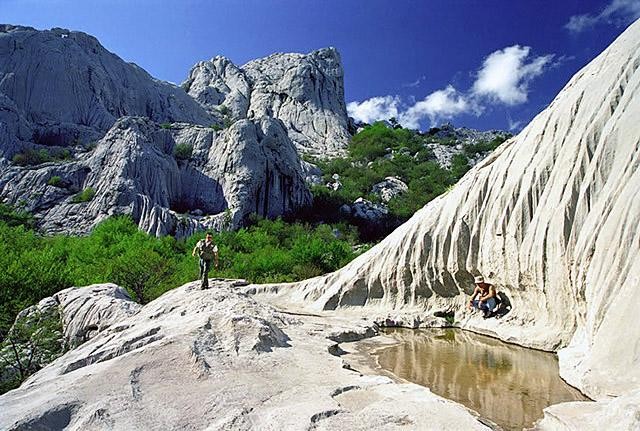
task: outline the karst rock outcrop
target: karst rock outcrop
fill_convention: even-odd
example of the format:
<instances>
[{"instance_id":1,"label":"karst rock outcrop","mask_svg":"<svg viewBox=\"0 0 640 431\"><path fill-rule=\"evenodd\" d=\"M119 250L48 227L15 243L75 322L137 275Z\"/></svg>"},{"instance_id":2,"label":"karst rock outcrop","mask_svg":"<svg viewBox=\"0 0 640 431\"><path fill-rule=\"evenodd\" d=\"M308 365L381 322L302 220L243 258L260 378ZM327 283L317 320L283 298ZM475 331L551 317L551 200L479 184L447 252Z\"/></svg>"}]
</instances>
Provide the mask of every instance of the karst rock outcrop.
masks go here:
<instances>
[{"instance_id":1,"label":"karst rock outcrop","mask_svg":"<svg viewBox=\"0 0 640 431\"><path fill-rule=\"evenodd\" d=\"M265 58L254 60L241 67L234 65L229 59L219 56L195 65L183 86L194 99L201 103L209 112L226 114L230 118L258 118L266 116L277 118L283 122L291 139L301 152L324 157L343 153L349 138L349 125L344 98L343 70L339 53L333 48L325 48L306 54L274 54Z\"/></svg>"},{"instance_id":2,"label":"karst rock outcrop","mask_svg":"<svg viewBox=\"0 0 640 431\"><path fill-rule=\"evenodd\" d=\"M142 229L153 234L189 235L198 229L238 227L253 213L266 217L283 216L311 203L299 152L308 148L320 154L337 153L346 146L349 137L343 86L343 72L338 52L334 48L322 49L309 54L278 54L237 67L222 57L195 66L183 87L157 80L135 64L126 62L107 50L91 35L59 28L41 31L26 26L0 25L0 201L34 213L38 226L47 232L86 233L100 220L116 214L130 214Z\"/></svg>"},{"instance_id":3,"label":"karst rock outcrop","mask_svg":"<svg viewBox=\"0 0 640 431\"><path fill-rule=\"evenodd\" d=\"M635 323L640 304L640 200L636 197L640 184L640 20L629 27L612 45L576 74L550 104L525 129L468 172L454 188L427 205L383 241L336 273L295 284L263 289L283 296L280 300L312 311L362 307L362 312L411 316L405 319L415 321L434 312L454 312L461 326L524 345L559 352L561 376L592 398L606 402L612 397L623 397L640 387L640 326ZM510 299L512 310L501 319L483 319L464 310L473 286L473 277L481 273ZM632 408L637 427L640 407Z\"/></svg>"}]
</instances>

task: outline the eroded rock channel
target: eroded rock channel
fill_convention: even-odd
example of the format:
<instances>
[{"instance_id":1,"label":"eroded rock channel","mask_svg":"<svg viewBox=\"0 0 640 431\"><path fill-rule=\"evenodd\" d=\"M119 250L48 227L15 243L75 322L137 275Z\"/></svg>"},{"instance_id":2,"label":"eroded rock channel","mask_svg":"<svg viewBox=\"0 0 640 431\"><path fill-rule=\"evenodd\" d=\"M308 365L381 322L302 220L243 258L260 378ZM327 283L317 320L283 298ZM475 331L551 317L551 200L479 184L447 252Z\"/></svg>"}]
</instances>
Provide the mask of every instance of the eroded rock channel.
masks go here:
<instances>
[{"instance_id":1,"label":"eroded rock channel","mask_svg":"<svg viewBox=\"0 0 640 431\"><path fill-rule=\"evenodd\" d=\"M426 330L390 329L385 331L390 336L398 340L397 344L379 349L375 353L380 367L403 379L428 387L436 394L463 404L506 430L519 430L532 427L535 422L543 416L543 408L559 402L588 400L580 392L565 383L558 375L558 362L554 354L511 345L492 338L457 329L430 329Z\"/></svg>"}]
</instances>

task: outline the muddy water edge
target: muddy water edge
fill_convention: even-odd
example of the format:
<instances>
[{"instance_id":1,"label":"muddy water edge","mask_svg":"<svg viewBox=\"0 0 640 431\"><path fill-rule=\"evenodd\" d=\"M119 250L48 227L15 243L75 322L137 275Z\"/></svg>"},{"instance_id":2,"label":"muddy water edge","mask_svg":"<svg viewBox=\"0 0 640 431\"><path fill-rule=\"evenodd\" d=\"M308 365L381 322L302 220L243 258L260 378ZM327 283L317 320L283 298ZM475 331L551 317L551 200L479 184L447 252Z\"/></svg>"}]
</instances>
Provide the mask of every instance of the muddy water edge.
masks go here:
<instances>
[{"instance_id":1,"label":"muddy water edge","mask_svg":"<svg viewBox=\"0 0 640 431\"><path fill-rule=\"evenodd\" d=\"M589 400L576 389L568 385L559 376L558 363L556 354L525 348L502 342L493 338L458 329L418 329L386 328L384 336L349 344L345 350L355 351L356 355L348 355L352 366L366 372L371 371L386 375L398 381L407 381L428 387L433 393L464 405L505 430L519 430L532 427L543 415L543 409L550 405L568 401L582 401Z\"/></svg>"}]
</instances>

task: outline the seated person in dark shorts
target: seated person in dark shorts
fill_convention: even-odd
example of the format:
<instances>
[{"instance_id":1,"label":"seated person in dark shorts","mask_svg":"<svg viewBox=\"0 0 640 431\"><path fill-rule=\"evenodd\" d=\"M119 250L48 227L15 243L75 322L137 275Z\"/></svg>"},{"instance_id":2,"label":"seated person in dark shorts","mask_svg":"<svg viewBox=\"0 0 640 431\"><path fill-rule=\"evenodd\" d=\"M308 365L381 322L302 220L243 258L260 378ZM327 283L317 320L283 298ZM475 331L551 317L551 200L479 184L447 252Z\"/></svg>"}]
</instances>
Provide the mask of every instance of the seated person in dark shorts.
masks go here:
<instances>
[{"instance_id":1,"label":"seated person in dark shorts","mask_svg":"<svg viewBox=\"0 0 640 431\"><path fill-rule=\"evenodd\" d=\"M472 307L483 311L483 317L487 318L492 316L497 304L496 293L495 287L492 284L486 283L483 276L477 276L474 280L476 286L467 306L470 311Z\"/></svg>"}]
</instances>

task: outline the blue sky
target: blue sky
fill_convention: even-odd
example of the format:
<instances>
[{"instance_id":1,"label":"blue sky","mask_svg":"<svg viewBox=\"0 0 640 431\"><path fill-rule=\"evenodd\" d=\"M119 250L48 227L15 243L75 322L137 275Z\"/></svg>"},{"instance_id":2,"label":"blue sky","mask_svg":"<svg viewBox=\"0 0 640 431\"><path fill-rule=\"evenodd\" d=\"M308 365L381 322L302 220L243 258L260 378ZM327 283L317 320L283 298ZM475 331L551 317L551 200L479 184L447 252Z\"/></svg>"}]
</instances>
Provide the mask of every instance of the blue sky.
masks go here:
<instances>
[{"instance_id":1,"label":"blue sky","mask_svg":"<svg viewBox=\"0 0 640 431\"><path fill-rule=\"evenodd\" d=\"M345 94L352 115L368 120L395 115L407 126L424 128L450 120L456 125L487 129L520 129L548 104L571 76L611 43L640 13L640 0L425 0L421 1L343 0L225 0L216 1L85 0L0 0L0 22L27 25L41 29L60 27L84 31L97 37L105 47L128 61L135 62L157 78L179 83L185 79L191 66L199 61L223 54L240 66L251 59L277 52L306 52L326 46L336 46L341 53L345 70Z\"/></svg>"}]
</instances>

